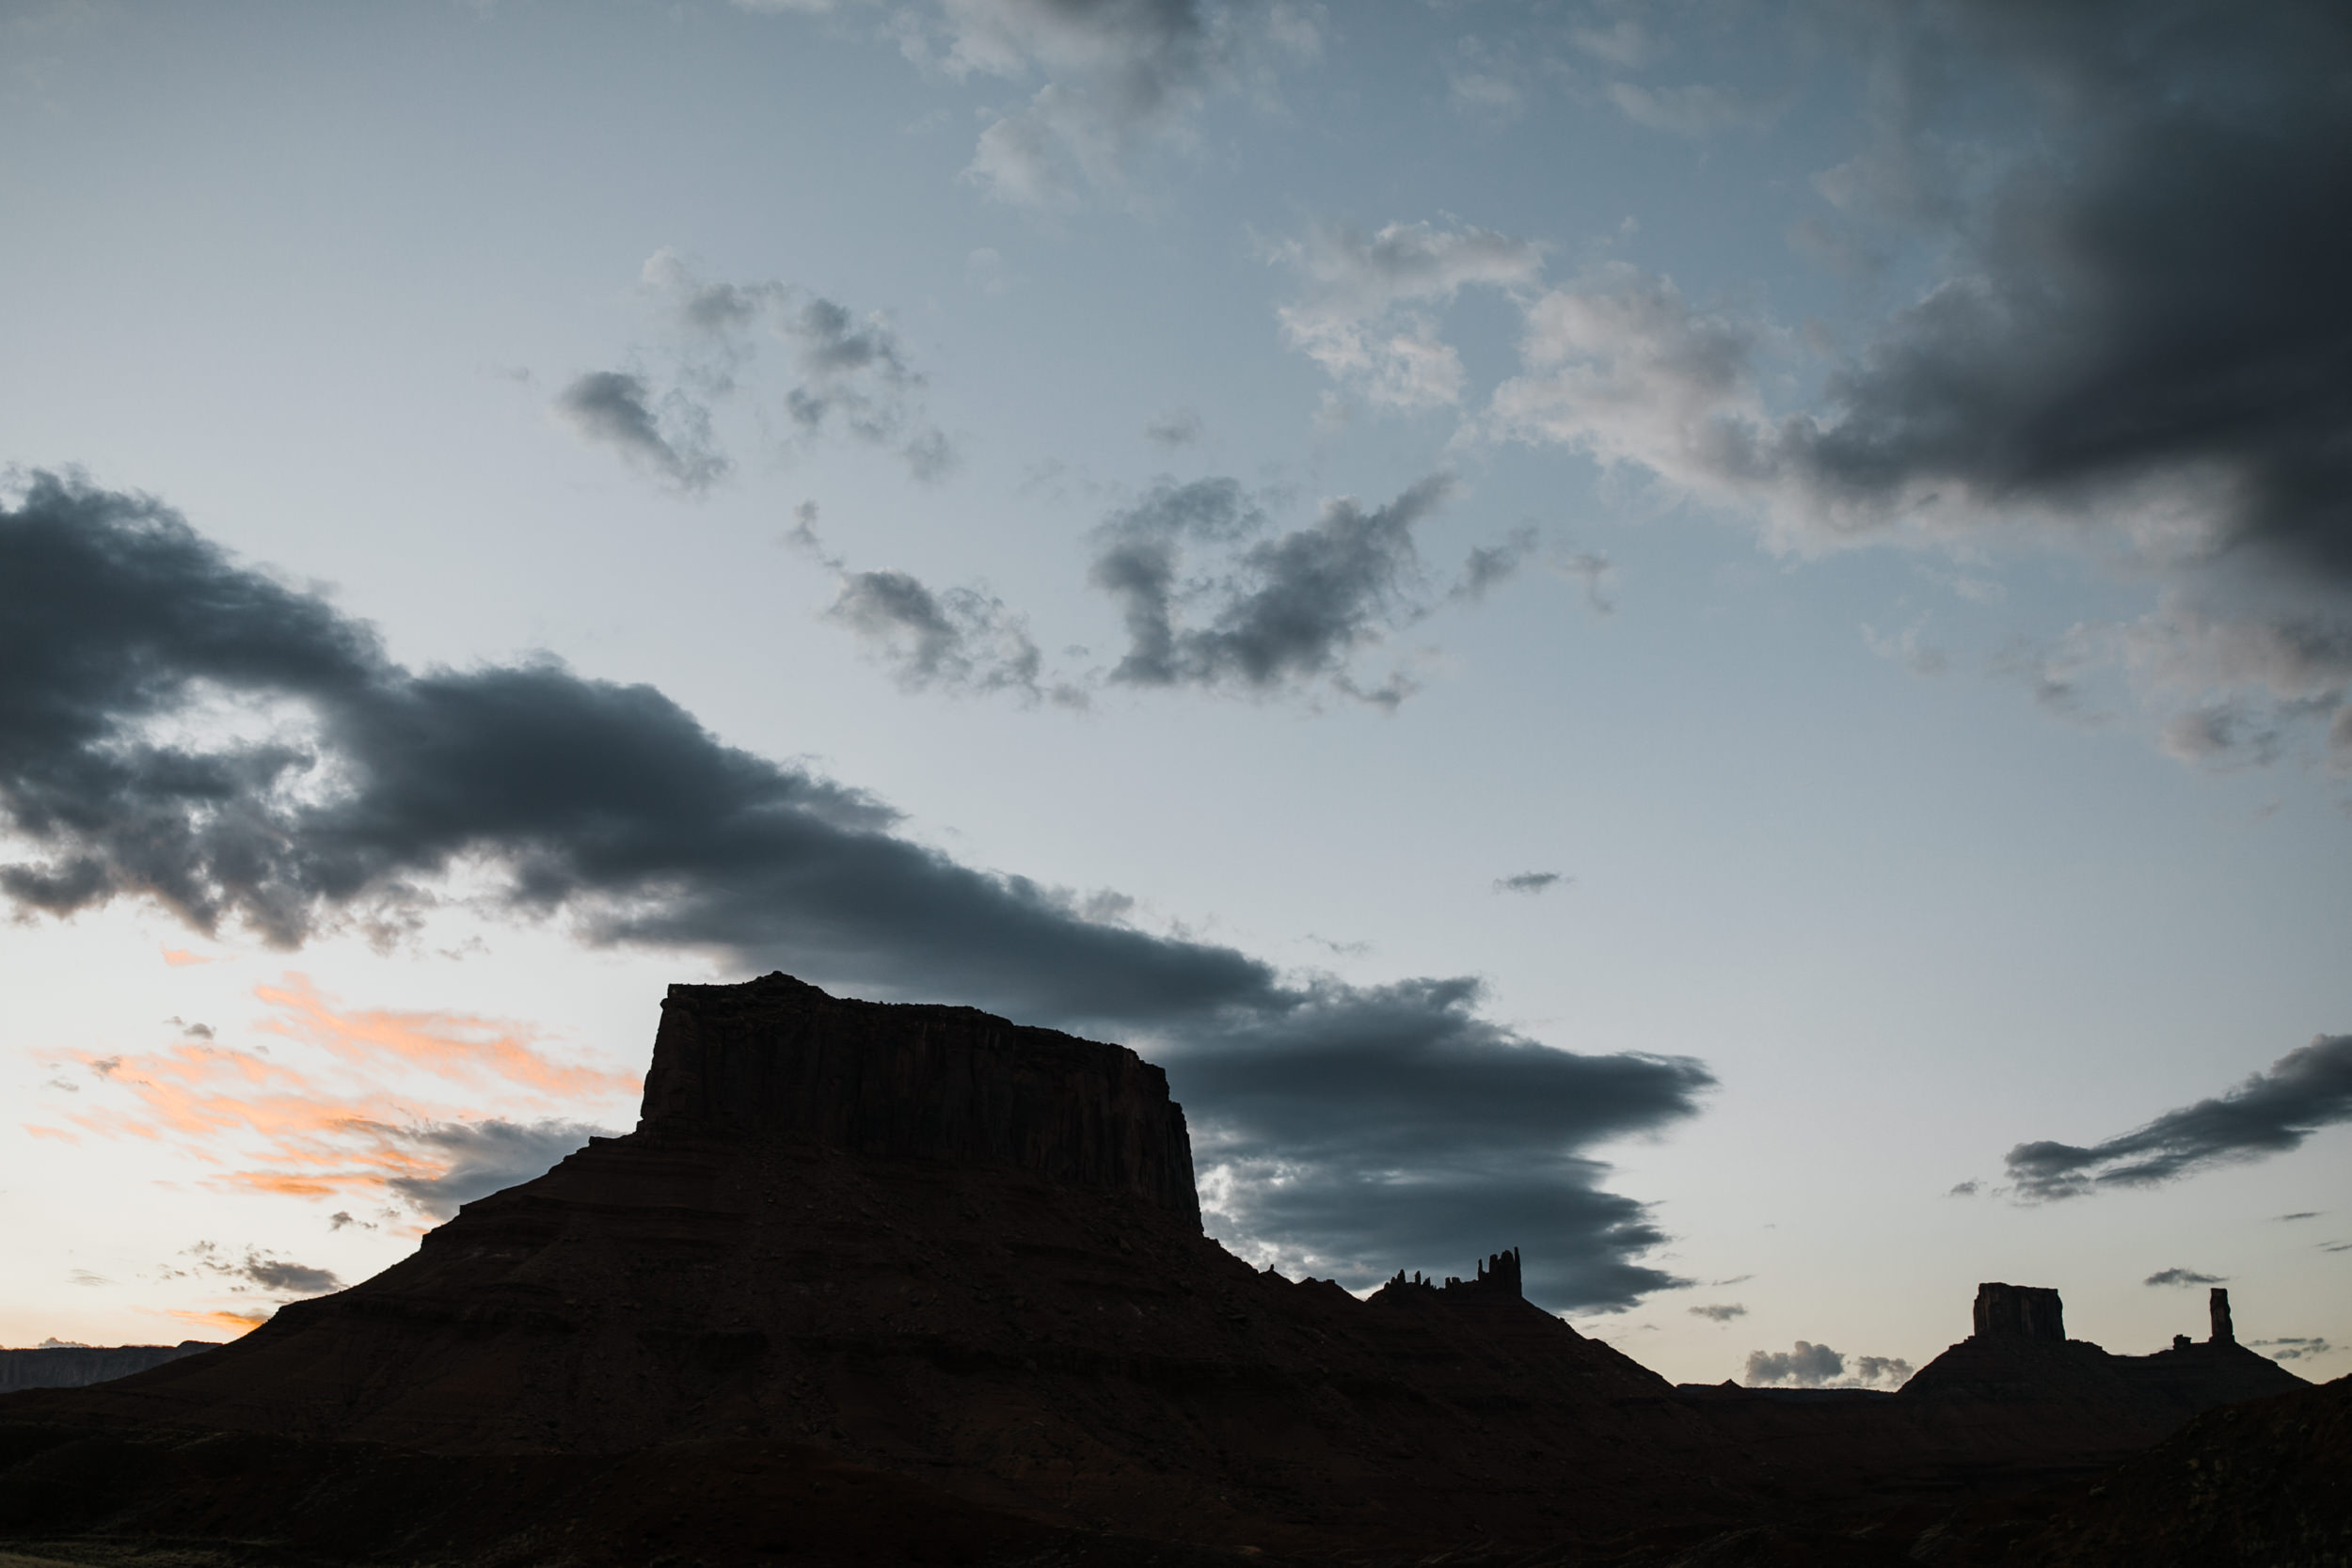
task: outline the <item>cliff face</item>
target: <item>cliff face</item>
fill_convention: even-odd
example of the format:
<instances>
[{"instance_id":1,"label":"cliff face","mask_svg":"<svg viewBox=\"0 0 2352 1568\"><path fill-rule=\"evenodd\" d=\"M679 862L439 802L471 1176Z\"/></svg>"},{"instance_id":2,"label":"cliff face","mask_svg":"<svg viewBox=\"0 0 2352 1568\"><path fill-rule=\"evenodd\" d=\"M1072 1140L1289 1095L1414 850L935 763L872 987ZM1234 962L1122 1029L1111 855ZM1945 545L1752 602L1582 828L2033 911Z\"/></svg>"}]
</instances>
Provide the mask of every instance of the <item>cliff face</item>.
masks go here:
<instances>
[{"instance_id":1,"label":"cliff face","mask_svg":"<svg viewBox=\"0 0 2352 1568\"><path fill-rule=\"evenodd\" d=\"M1012 1023L969 1007L881 1004L835 997L778 972L740 986L672 986L664 1002L639 1128L656 1134L749 1137L799 1136L855 1154L1008 1166L1065 1185L1136 1196L1200 1222L1188 1136L1181 1107L1169 1099L1165 1073L1126 1048Z\"/></svg>"}]
</instances>

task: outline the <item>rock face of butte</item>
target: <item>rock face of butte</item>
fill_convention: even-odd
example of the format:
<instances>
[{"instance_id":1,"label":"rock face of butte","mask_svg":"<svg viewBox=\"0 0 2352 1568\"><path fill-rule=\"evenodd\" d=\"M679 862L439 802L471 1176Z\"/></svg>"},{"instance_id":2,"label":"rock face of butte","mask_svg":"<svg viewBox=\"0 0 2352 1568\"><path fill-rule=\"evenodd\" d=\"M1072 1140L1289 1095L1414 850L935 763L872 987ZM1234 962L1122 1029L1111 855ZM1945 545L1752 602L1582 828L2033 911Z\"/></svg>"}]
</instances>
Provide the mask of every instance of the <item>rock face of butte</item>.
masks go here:
<instances>
[{"instance_id":1,"label":"rock face of butte","mask_svg":"<svg viewBox=\"0 0 2352 1568\"><path fill-rule=\"evenodd\" d=\"M1671 1403L1663 1380L1521 1298L1515 1254L1446 1289L1399 1279L1365 1303L1334 1284L1258 1272L1201 1235L1184 1120L1161 1071L1124 1048L1015 1025L972 1009L850 1002L777 974L741 986L674 986L668 994L637 1132L594 1142L539 1179L469 1204L402 1263L340 1294L293 1306L234 1346L77 1397L73 1417L383 1443L446 1454L609 1453L695 1438L769 1438L816 1446L1059 1522L1201 1539L1261 1540L1279 1526L1461 1538L1558 1530L1667 1460L1672 1432L1638 1433L1611 1413L1621 1402Z\"/></svg>"},{"instance_id":2,"label":"rock face of butte","mask_svg":"<svg viewBox=\"0 0 2352 1568\"><path fill-rule=\"evenodd\" d=\"M715 1451L811 1454L1006 1519L1172 1540L1318 1549L1560 1539L1661 1526L1708 1528L1780 1511L1936 1494L1987 1476L2035 1474L2153 1440L2198 1408L2297 1381L2230 1342L2129 1359L2064 1340L2056 1295L1986 1286L1976 1334L1894 1396L1677 1389L1521 1298L1518 1254L1503 1250L1443 1288L1401 1275L1364 1302L1332 1283L1257 1272L1202 1235L1184 1119L1160 1070L1127 1051L958 1008L850 1002L776 974L741 986L671 988L635 1132L593 1142L541 1178L468 1205L406 1260L350 1291L290 1307L241 1342L97 1388L8 1396L0 1424L229 1431L284 1445L304 1465L381 1444L474 1481L554 1465L575 1486L590 1462L662 1476L655 1498L695 1490ZM219 1487L208 1469L172 1496L199 1510ZM683 1504L659 1528L692 1534ZM59 1494L27 1470L26 1498ZM535 1503L493 1513L514 1528ZM842 1527L872 1534L872 1509Z\"/></svg>"}]
</instances>

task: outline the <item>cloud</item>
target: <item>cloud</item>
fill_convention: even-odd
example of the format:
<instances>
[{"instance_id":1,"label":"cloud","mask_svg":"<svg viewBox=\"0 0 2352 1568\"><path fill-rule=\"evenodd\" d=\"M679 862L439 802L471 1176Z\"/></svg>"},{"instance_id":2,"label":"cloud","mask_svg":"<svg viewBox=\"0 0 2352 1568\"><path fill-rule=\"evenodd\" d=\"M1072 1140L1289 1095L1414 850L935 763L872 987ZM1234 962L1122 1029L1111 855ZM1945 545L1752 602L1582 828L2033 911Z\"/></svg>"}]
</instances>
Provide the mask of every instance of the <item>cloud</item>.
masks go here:
<instances>
[{"instance_id":1,"label":"cloud","mask_svg":"<svg viewBox=\"0 0 2352 1568\"><path fill-rule=\"evenodd\" d=\"M460 1205L539 1176L594 1136L612 1136L611 1130L579 1122L549 1119L527 1124L494 1118L481 1121L430 1124L405 1130L405 1136L413 1148L432 1153L441 1164L437 1172L391 1176L385 1185L422 1214L440 1221L454 1216Z\"/></svg>"},{"instance_id":2,"label":"cloud","mask_svg":"<svg viewBox=\"0 0 2352 1568\"><path fill-rule=\"evenodd\" d=\"M331 1271L278 1259L267 1251L248 1247L242 1259L229 1259L215 1243L200 1241L188 1250L197 1270L246 1281L239 1289L253 1287L294 1296L316 1295L343 1289L342 1280Z\"/></svg>"},{"instance_id":3,"label":"cloud","mask_svg":"<svg viewBox=\"0 0 2352 1568\"><path fill-rule=\"evenodd\" d=\"M2352 766L2352 490L2341 432L2352 418L2352 389L2337 371L2351 346L2352 107L2339 85L2352 63L2352 28L2339 8L2280 5L2221 21L2171 8L2092 4L2065 8L1870 6L1874 144L1819 182L1844 242L1888 223L1942 260L1933 281L1824 362L1784 364L1799 341L1751 305L1692 302L1670 278L1613 261L1527 300L1518 372L1496 390L1484 427L1503 438L1561 444L1656 477L1670 493L1756 514L1775 546L1810 550L1891 539L1969 547L2063 544L2164 586L2164 610L2109 638L2108 657L2134 673L2168 667L2143 692L2173 753L2195 761L2264 762L2303 736ZM1974 99L1946 89L1971 71L2018 95L2009 118L2032 135L1990 137L1945 119Z\"/></svg>"},{"instance_id":4,"label":"cloud","mask_svg":"<svg viewBox=\"0 0 2352 1568\"><path fill-rule=\"evenodd\" d=\"M1845 1373L1845 1357L1826 1345L1818 1345L1799 1339L1789 1353L1751 1352L1747 1359L1743 1374L1744 1383L1750 1386L1787 1384L1802 1387L1818 1387Z\"/></svg>"},{"instance_id":5,"label":"cloud","mask_svg":"<svg viewBox=\"0 0 2352 1568\"><path fill-rule=\"evenodd\" d=\"M172 967L183 967L209 964L219 960L215 958L200 956L187 950L176 949L167 946L162 949L162 955L167 964Z\"/></svg>"},{"instance_id":6,"label":"cloud","mask_svg":"<svg viewBox=\"0 0 2352 1568\"><path fill-rule=\"evenodd\" d=\"M562 1099L633 1093L643 1086L638 1076L561 1062L536 1045L538 1032L529 1024L450 1012L405 1012L378 1009L340 1011L302 974L288 973L279 986L257 985L253 995L279 1014L258 1026L264 1032L315 1045L349 1062L398 1061L463 1085L504 1082Z\"/></svg>"},{"instance_id":7,"label":"cloud","mask_svg":"<svg viewBox=\"0 0 2352 1568\"><path fill-rule=\"evenodd\" d=\"M1146 424L1144 434L1147 438L1160 445L1172 448L1197 443L1203 435L1203 423L1198 412L1187 408L1168 410Z\"/></svg>"},{"instance_id":8,"label":"cloud","mask_svg":"<svg viewBox=\"0 0 2352 1568\"><path fill-rule=\"evenodd\" d=\"M1622 81L1610 83L1606 95L1618 110L1636 124L1697 140L1730 130L1764 128L1778 117L1780 104L1755 100L1731 88L1712 84L1690 84L1656 87Z\"/></svg>"},{"instance_id":9,"label":"cloud","mask_svg":"<svg viewBox=\"0 0 2352 1568\"><path fill-rule=\"evenodd\" d=\"M1281 62L1311 57L1321 46L1312 8L1290 3L1202 0L943 0L934 8L904 8L892 24L903 51L917 66L959 79L980 77L1014 82L1043 80L1025 106L991 119L963 177L996 200L1040 208L1068 205L1085 192L1131 196L1135 167L1147 149L1190 146L1200 112L1212 98L1253 85L1266 86Z\"/></svg>"},{"instance_id":10,"label":"cloud","mask_svg":"<svg viewBox=\"0 0 2352 1568\"><path fill-rule=\"evenodd\" d=\"M114 1283L111 1279L89 1270L76 1268L69 1272L68 1279L71 1284L86 1287L102 1287Z\"/></svg>"},{"instance_id":11,"label":"cloud","mask_svg":"<svg viewBox=\"0 0 2352 1568\"><path fill-rule=\"evenodd\" d=\"M2324 1337L2282 1337L2278 1338L2249 1341L2249 1345L2265 1350L2275 1360L2289 1361L2317 1357L2330 1354L2333 1348Z\"/></svg>"},{"instance_id":12,"label":"cloud","mask_svg":"<svg viewBox=\"0 0 2352 1568\"><path fill-rule=\"evenodd\" d=\"M688 492L702 492L729 470L730 462L712 448L708 409L675 390L660 398L659 415L649 384L638 374L602 370L575 377L558 395L552 409L585 440L612 447L627 458Z\"/></svg>"},{"instance_id":13,"label":"cloud","mask_svg":"<svg viewBox=\"0 0 2352 1568\"><path fill-rule=\"evenodd\" d=\"M1749 1386L1786 1385L1797 1387L1894 1388L1907 1381L1915 1369L1904 1358L1866 1355L1855 1357L1852 1376L1847 1376L1847 1357L1830 1347L1799 1339L1788 1353L1752 1352L1747 1358L1742 1380Z\"/></svg>"},{"instance_id":14,"label":"cloud","mask_svg":"<svg viewBox=\"0 0 2352 1568\"><path fill-rule=\"evenodd\" d=\"M339 1230L353 1227L368 1229L378 1228L373 1223L358 1219L347 1211L339 1211L329 1216L329 1230Z\"/></svg>"},{"instance_id":15,"label":"cloud","mask_svg":"<svg viewBox=\"0 0 2352 1568\"><path fill-rule=\"evenodd\" d=\"M1742 1305L1735 1304L1692 1306L1686 1309L1692 1315L1703 1317L1720 1324L1725 1324L1737 1318L1746 1316L1747 1310Z\"/></svg>"},{"instance_id":16,"label":"cloud","mask_svg":"<svg viewBox=\"0 0 2352 1568\"><path fill-rule=\"evenodd\" d=\"M715 410L741 397L770 389L783 414L786 450L801 450L836 436L891 451L917 482L934 483L952 472L960 460L951 440L925 417L925 383L888 318L878 312L860 317L840 303L780 279L743 283L706 280L683 255L665 246L644 262L639 281L664 305L675 338L668 355L674 362L661 390L644 374L611 371L582 374L559 394L554 410L586 439L608 446L687 493L705 491L732 469L714 428ZM789 383L774 393L761 372L763 344L779 347L791 373Z\"/></svg>"},{"instance_id":17,"label":"cloud","mask_svg":"<svg viewBox=\"0 0 2352 1568\"><path fill-rule=\"evenodd\" d=\"M1034 699L1041 694L1041 656L1023 618L992 595L964 587L935 591L909 574L895 570L843 573L839 594L826 613L877 648L900 686L908 690L942 689L961 693L985 693L1010 689Z\"/></svg>"},{"instance_id":18,"label":"cloud","mask_svg":"<svg viewBox=\"0 0 2352 1568\"><path fill-rule=\"evenodd\" d=\"M1494 891L1532 895L1541 894L1554 886L1572 879L1560 873L1547 872L1525 872L1496 879L1493 884Z\"/></svg>"},{"instance_id":19,"label":"cloud","mask_svg":"<svg viewBox=\"0 0 2352 1568\"><path fill-rule=\"evenodd\" d=\"M1108 677L1113 683L1143 688L1192 686L1264 694L1318 684L1390 707L1410 691L1401 675L1368 689L1351 673L1354 655L1426 612L1411 530L1443 502L1453 482L1443 474L1422 480L1383 507L1368 510L1351 497L1329 500L1313 525L1271 539L1250 540L1266 524L1263 513L1231 478L1161 483L1136 504L1116 514L1101 527L1089 580L1120 604L1129 644ZM1187 551L1204 546L1222 553L1222 570L1202 578L1189 575Z\"/></svg>"},{"instance_id":20,"label":"cloud","mask_svg":"<svg viewBox=\"0 0 2352 1568\"><path fill-rule=\"evenodd\" d=\"M1661 1130L1712 1082L1702 1067L1685 1058L1578 1056L1536 1044L1476 1016L1481 989L1474 981L1422 979L1375 987L1311 983L1295 1006L1225 1029L1168 1057L1171 1080L1190 1107L1205 1111L1193 1134L1205 1207L1225 1240L1273 1262L1357 1285L1373 1283L1400 1262L1492 1251L1522 1234L1543 1238L1525 1252L1530 1293L1547 1305L1608 1307L1682 1281L1627 1258L1663 1240L1638 1205L1594 1189L1597 1170L1579 1151L1597 1142Z\"/></svg>"},{"instance_id":21,"label":"cloud","mask_svg":"<svg viewBox=\"0 0 2352 1568\"><path fill-rule=\"evenodd\" d=\"M166 1309L159 1314L199 1327L227 1332L233 1338L251 1332L274 1315L274 1308L260 1308L246 1311L225 1310L194 1310Z\"/></svg>"},{"instance_id":22,"label":"cloud","mask_svg":"<svg viewBox=\"0 0 2352 1568\"><path fill-rule=\"evenodd\" d=\"M2143 1285L2149 1287L2170 1287L2186 1288L2198 1286L2209 1286L2223 1283L2226 1276L2214 1276L2185 1268L2174 1267L2166 1269L2152 1275L2143 1280Z\"/></svg>"},{"instance_id":23,"label":"cloud","mask_svg":"<svg viewBox=\"0 0 2352 1568\"><path fill-rule=\"evenodd\" d=\"M1972 1196L1979 1193L1981 1183L1974 1179L1958 1182L1948 1189L1946 1196Z\"/></svg>"},{"instance_id":24,"label":"cloud","mask_svg":"<svg viewBox=\"0 0 2352 1568\"><path fill-rule=\"evenodd\" d=\"M2283 1214L2274 1217L2277 1222L2294 1222L2321 1216L2321 1212L2312 1212L2306 1211Z\"/></svg>"},{"instance_id":25,"label":"cloud","mask_svg":"<svg viewBox=\"0 0 2352 1568\"><path fill-rule=\"evenodd\" d=\"M2081 1147L2048 1141L2020 1143L2006 1155L2008 1170L2020 1195L2032 1200L2079 1196L2111 1186L2147 1186L2184 1177L2214 1164L2255 1160L2296 1148L2317 1128L2352 1119L2352 1036L2319 1037L2224 1093L2164 1114L2139 1128L2093 1146Z\"/></svg>"},{"instance_id":26,"label":"cloud","mask_svg":"<svg viewBox=\"0 0 2352 1568\"><path fill-rule=\"evenodd\" d=\"M0 891L22 915L63 915L125 899L155 904L205 936L231 925L279 949L353 926L401 940L462 865L475 910L561 923L584 943L695 952L740 972L780 967L860 995L972 1004L1030 1022L1125 1037L1166 1063L1197 1128L1227 1237L1238 1244L1336 1259L1367 1282L1406 1262L1522 1244L1541 1299L1558 1307L1620 1307L1669 1276L1638 1261L1661 1238L1639 1202L1605 1191L1597 1147L1663 1130L1694 1112L1710 1077L1689 1059L1555 1051L1485 1019L1474 979L1422 977L1364 987L1282 973L1241 950L1126 925L1112 903L963 863L898 834L898 813L865 792L724 745L657 689L582 678L553 660L417 672L390 660L375 632L318 597L239 564L158 502L36 474L14 507L0 507L0 813L27 859L0 867ZM586 1132L561 1103L529 1124L513 1108L553 1094L563 1069L516 1031L433 1014L347 1014L324 1005L308 1025L337 1071L336 1040L371 1052L367 1080L349 1091L260 1054L197 1041L84 1064L140 1111L80 1120L106 1136L182 1139L215 1163L215 1186L316 1196L393 1192L431 1212ZM495 1106L441 1106L387 1092L375 1077L398 1068L455 1085L481 1074ZM1285 575L1289 540L1272 563L1203 630L1237 647ZM1403 524L1404 499L1380 518L1343 508L1334 542ZM1286 669L1332 643L1318 632L1266 656ZM1175 639L1181 659L1240 660Z\"/></svg>"},{"instance_id":27,"label":"cloud","mask_svg":"<svg viewBox=\"0 0 2352 1568\"><path fill-rule=\"evenodd\" d=\"M1464 288L1477 285L1516 292L1533 286L1541 273L1542 245L1477 227L1441 229L1423 223L1392 223L1369 237L1341 227L1320 226L1267 248L1268 257L1300 274L1309 286L1305 299L1277 309L1285 342L1309 356L1346 389L1376 406L1408 410L1450 405L1461 400L1466 373L1456 350L1438 338L1436 322L1425 308L1443 308Z\"/></svg>"}]
</instances>

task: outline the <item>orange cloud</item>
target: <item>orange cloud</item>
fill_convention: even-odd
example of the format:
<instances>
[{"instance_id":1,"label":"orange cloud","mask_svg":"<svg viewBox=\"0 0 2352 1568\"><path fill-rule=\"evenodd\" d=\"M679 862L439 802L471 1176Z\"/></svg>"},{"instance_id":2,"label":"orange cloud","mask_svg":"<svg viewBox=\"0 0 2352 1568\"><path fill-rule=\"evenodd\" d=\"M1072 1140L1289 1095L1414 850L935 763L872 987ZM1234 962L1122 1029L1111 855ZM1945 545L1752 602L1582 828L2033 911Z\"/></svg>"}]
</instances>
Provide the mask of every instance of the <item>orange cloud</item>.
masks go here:
<instances>
[{"instance_id":1,"label":"orange cloud","mask_svg":"<svg viewBox=\"0 0 2352 1568\"><path fill-rule=\"evenodd\" d=\"M71 1144L78 1144L80 1140L73 1134L60 1129L32 1124L20 1124L24 1132L32 1137L52 1139Z\"/></svg>"},{"instance_id":2,"label":"orange cloud","mask_svg":"<svg viewBox=\"0 0 2352 1568\"><path fill-rule=\"evenodd\" d=\"M284 1015L258 1026L267 1032L318 1045L347 1060L363 1065L386 1056L457 1082L478 1085L487 1074L560 1099L640 1092L643 1081L635 1075L559 1063L533 1046L537 1032L525 1024L447 1012L409 1013L377 1009L337 1012L304 975L289 972L282 987L256 986L254 995Z\"/></svg>"},{"instance_id":3,"label":"orange cloud","mask_svg":"<svg viewBox=\"0 0 2352 1568\"><path fill-rule=\"evenodd\" d=\"M268 1320L268 1312L241 1312L226 1310L196 1310L162 1309L158 1314L195 1325L226 1332L233 1338L248 1333Z\"/></svg>"},{"instance_id":4,"label":"orange cloud","mask_svg":"<svg viewBox=\"0 0 2352 1568\"><path fill-rule=\"evenodd\" d=\"M162 947L162 956L167 964L173 967L183 967L207 964L218 961L216 958L202 956L187 950L167 947Z\"/></svg>"}]
</instances>

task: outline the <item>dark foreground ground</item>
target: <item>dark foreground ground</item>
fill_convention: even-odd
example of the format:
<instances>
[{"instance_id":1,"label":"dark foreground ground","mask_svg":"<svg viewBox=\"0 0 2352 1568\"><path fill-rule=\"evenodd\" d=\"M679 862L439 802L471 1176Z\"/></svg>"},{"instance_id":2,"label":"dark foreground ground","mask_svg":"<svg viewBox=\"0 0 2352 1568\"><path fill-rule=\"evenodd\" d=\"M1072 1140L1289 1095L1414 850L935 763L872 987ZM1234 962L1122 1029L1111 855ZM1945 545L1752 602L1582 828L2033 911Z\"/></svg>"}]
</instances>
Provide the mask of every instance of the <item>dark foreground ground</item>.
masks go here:
<instances>
[{"instance_id":1,"label":"dark foreground ground","mask_svg":"<svg viewBox=\"0 0 2352 1568\"><path fill-rule=\"evenodd\" d=\"M1445 1550L1357 1540L1326 1550L1191 1545L1061 1527L965 1501L917 1480L795 1444L748 1440L676 1444L620 1456L447 1456L375 1446L215 1432L97 1431L32 1424L0 1428L0 1568L72 1563L79 1568L741 1568L808 1564L969 1564L976 1568L1203 1568L1212 1564L1446 1564L1450 1568L1692 1568L2035 1565L2055 1568L2352 1568L2352 1378L2212 1412L2125 1464L2020 1495L1757 1517L1530 1545L1463 1541ZM1707 1477L1658 1477L1659 1492L1707 1488Z\"/></svg>"}]
</instances>

